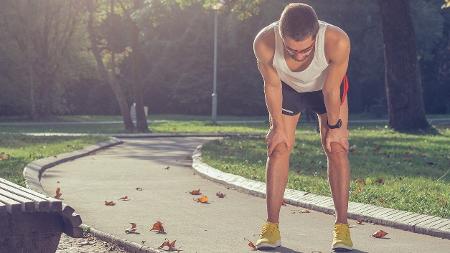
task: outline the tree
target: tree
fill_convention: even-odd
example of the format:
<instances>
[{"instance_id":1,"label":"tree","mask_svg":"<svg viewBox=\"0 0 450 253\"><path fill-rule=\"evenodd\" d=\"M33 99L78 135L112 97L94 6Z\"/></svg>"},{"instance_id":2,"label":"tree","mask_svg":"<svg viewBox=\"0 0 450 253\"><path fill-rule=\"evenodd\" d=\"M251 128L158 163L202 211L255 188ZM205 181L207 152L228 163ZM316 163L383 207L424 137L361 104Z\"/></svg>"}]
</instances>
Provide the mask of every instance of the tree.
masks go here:
<instances>
[{"instance_id":1,"label":"tree","mask_svg":"<svg viewBox=\"0 0 450 253\"><path fill-rule=\"evenodd\" d=\"M3 25L6 29L9 36L13 38L21 55L21 61L27 78L29 93L28 93L30 104L29 114L32 119L38 119L50 116L54 111L54 105L55 96L53 96L58 75L65 57L67 56L67 50L76 28L80 7L77 1L73 0L67 1L45 0L38 1L24 0L6 0L2 3L2 7L9 11L3 13L2 18Z\"/></svg>"},{"instance_id":2,"label":"tree","mask_svg":"<svg viewBox=\"0 0 450 253\"><path fill-rule=\"evenodd\" d=\"M424 130L429 128L430 126L426 119L422 94L421 81L418 74L417 53L414 30L410 14L410 7L408 1L404 0L390 0L390 1L378 0L382 19L382 24L385 58L385 77L386 93L388 102L389 122L389 126L398 131Z\"/></svg>"},{"instance_id":3,"label":"tree","mask_svg":"<svg viewBox=\"0 0 450 253\"><path fill-rule=\"evenodd\" d=\"M130 115L129 106L125 92L122 88L118 76L117 69L116 54L120 52L122 56L127 54L126 46L117 45L116 42L121 40L112 39L113 34L111 31L115 26L120 24L120 16L114 15L114 3L111 1L111 7L108 18L105 22L103 17L103 27L107 26L103 37L98 23L101 15L104 15L108 8L107 2L100 3L94 0L85 0L84 4L87 11L87 28L91 44L90 48L96 60L98 72L103 80L109 84L118 102L124 125L126 131L133 132L134 128ZM109 68L106 66L109 61ZM108 41L108 36L110 36Z\"/></svg>"}]
</instances>

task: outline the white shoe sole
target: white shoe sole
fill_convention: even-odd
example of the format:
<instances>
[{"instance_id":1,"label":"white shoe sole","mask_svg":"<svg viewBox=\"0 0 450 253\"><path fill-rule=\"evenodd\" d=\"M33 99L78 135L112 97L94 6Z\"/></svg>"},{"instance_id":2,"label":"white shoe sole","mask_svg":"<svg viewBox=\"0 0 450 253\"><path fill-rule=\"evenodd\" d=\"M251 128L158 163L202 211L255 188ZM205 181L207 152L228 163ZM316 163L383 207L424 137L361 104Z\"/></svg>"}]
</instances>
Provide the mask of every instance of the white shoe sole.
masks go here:
<instances>
[{"instance_id":1,"label":"white shoe sole","mask_svg":"<svg viewBox=\"0 0 450 253\"><path fill-rule=\"evenodd\" d=\"M335 244L332 248L332 250L339 250L337 251L342 250L351 251L352 249L353 248L346 245L338 243L339 244Z\"/></svg>"},{"instance_id":2,"label":"white shoe sole","mask_svg":"<svg viewBox=\"0 0 450 253\"><path fill-rule=\"evenodd\" d=\"M276 244L262 243L256 246L257 249L273 249L281 246L281 240L279 240L274 243Z\"/></svg>"}]
</instances>

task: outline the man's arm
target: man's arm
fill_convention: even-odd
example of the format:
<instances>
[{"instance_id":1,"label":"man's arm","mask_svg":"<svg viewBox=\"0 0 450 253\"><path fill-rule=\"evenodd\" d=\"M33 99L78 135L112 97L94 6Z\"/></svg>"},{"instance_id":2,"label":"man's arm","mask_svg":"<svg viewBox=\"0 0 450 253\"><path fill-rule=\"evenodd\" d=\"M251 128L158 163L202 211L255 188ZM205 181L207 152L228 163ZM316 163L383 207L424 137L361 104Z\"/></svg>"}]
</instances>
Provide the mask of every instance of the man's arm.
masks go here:
<instances>
[{"instance_id":1,"label":"man's arm","mask_svg":"<svg viewBox=\"0 0 450 253\"><path fill-rule=\"evenodd\" d=\"M257 61L258 68L264 80L264 88L266 105L268 109L271 122L271 125L268 133L266 137L266 141L268 148L267 156L271 157L276 147L284 147L278 144L285 144L285 148L290 149L290 144L287 139L282 119L282 92L281 81L277 73L272 64L275 50L273 30L269 28L263 29L256 37L254 43L254 51Z\"/></svg>"},{"instance_id":2,"label":"man's arm","mask_svg":"<svg viewBox=\"0 0 450 253\"><path fill-rule=\"evenodd\" d=\"M263 29L256 37L253 45L254 51L257 61L257 65L260 72L263 78L264 82L264 89L266 105L268 110L271 122L271 127L276 128L283 126L281 108L282 110L282 93L281 82L277 73L272 64L273 57L274 53L274 48L268 44L271 38L268 36L273 36L267 29Z\"/></svg>"},{"instance_id":3,"label":"man's arm","mask_svg":"<svg viewBox=\"0 0 450 253\"><path fill-rule=\"evenodd\" d=\"M332 125L336 124L339 118L340 112L340 86L348 67L350 50L350 41L347 35L340 29L332 27L329 43L326 43L326 51L327 57L330 63L328 68L328 75L324 84L323 90L324 100L327 112L327 116L329 124Z\"/></svg>"}]
</instances>

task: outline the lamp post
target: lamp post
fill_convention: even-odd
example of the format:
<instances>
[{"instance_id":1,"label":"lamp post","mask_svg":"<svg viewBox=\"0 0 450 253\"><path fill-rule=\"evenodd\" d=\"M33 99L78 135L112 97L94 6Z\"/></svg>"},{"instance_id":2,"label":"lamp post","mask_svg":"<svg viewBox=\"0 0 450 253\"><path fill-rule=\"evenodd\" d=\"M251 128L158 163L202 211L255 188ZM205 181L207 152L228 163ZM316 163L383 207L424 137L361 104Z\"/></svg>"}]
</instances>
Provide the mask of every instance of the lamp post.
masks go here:
<instances>
[{"instance_id":1,"label":"lamp post","mask_svg":"<svg viewBox=\"0 0 450 253\"><path fill-rule=\"evenodd\" d=\"M214 58L213 83L212 104L212 120L213 124L217 124L217 97L218 99L217 92L217 39L218 21L218 17L219 11L223 6L223 4L224 3L220 2L216 4L211 8L214 10Z\"/></svg>"}]
</instances>

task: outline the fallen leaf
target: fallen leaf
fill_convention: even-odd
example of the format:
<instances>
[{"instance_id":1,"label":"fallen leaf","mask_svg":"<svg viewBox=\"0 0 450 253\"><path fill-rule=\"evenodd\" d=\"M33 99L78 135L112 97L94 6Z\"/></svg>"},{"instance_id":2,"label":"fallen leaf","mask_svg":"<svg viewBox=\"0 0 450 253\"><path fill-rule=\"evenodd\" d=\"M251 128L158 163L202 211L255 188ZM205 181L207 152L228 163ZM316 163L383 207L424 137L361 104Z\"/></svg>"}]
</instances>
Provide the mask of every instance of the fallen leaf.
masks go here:
<instances>
[{"instance_id":1,"label":"fallen leaf","mask_svg":"<svg viewBox=\"0 0 450 253\"><path fill-rule=\"evenodd\" d=\"M176 251L178 252L183 250L175 248L175 244L176 240L175 240L172 242L171 242L166 238L164 242L161 246L160 246L157 248L162 249L166 251ZM166 248L167 246L167 250Z\"/></svg>"},{"instance_id":2,"label":"fallen leaf","mask_svg":"<svg viewBox=\"0 0 450 253\"><path fill-rule=\"evenodd\" d=\"M129 201L129 200L128 196L124 196L118 199L124 201Z\"/></svg>"},{"instance_id":3,"label":"fallen leaf","mask_svg":"<svg viewBox=\"0 0 450 253\"><path fill-rule=\"evenodd\" d=\"M201 194L200 189L196 190L194 190L190 191L190 194L193 195L201 195L202 193Z\"/></svg>"},{"instance_id":4,"label":"fallen leaf","mask_svg":"<svg viewBox=\"0 0 450 253\"><path fill-rule=\"evenodd\" d=\"M205 195L204 195L196 199L194 199L194 200L201 203L208 203L208 197Z\"/></svg>"},{"instance_id":5,"label":"fallen leaf","mask_svg":"<svg viewBox=\"0 0 450 253\"><path fill-rule=\"evenodd\" d=\"M55 196L53 197L59 200L62 195L60 187L57 187Z\"/></svg>"},{"instance_id":6,"label":"fallen leaf","mask_svg":"<svg viewBox=\"0 0 450 253\"><path fill-rule=\"evenodd\" d=\"M0 154L0 160L8 160L10 157L10 155L3 152L1 153Z\"/></svg>"},{"instance_id":7,"label":"fallen leaf","mask_svg":"<svg viewBox=\"0 0 450 253\"><path fill-rule=\"evenodd\" d=\"M115 204L115 202L113 201L105 201L105 205L108 206L114 206Z\"/></svg>"},{"instance_id":8,"label":"fallen leaf","mask_svg":"<svg viewBox=\"0 0 450 253\"><path fill-rule=\"evenodd\" d=\"M388 234L388 233L382 230L379 230L373 234L372 235L373 237L378 238L382 238L386 235Z\"/></svg>"},{"instance_id":9,"label":"fallen leaf","mask_svg":"<svg viewBox=\"0 0 450 253\"><path fill-rule=\"evenodd\" d=\"M216 195L216 196L220 198L224 198L225 196L225 194L221 192L217 192Z\"/></svg>"},{"instance_id":10,"label":"fallen leaf","mask_svg":"<svg viewBox=\"0 0 450 253\"><path fill-rule=\"evenodd\" d=\"M135 223L129 223L131 224L131 228L126 229L125 232L125 233L130 234L139 234L141 233L137 232L137 224Z\"/></svg>"},{"instance_id":11,"label":"fallen leaf","mask_svg":"<svg viewBox=\"0 0 450 253\"><path fill-rule=\"evenodd\" d=\"M162 224L162 222L158 221L152 225L154 226L149 230L152 231L156 231L158 233L162 234L166 234L166 233Z\"/></svg>"},{"instance_id":12,"label":"fallen leaf","mask_svg":"<svg viewBox=\"0 0 450 253\"><path fill-rule=\"evenodd\" d=\"M253 251L256 251L257 249L253 242L245 238L243 239L248 241L248 246L252 248Z\"/></svg>"},{"instance_id":13,"label":"fallen leaf","mask_svg":"<svg viewBox=\"0 0 450 253\"><path fill-rule=\"evenodd\" d=\"M377 178L375 182L378 184L384 184L384 179L382 178Z\"/></svg>"},{"instance_id":14,"label":"fallen leaf","mask_svg":"<svg viewBox=\"0 0 450 253\"><path fill-rule=\"evenodd\" d=\"M144 190L140 187L137 187L136 189L137 191L141 191Z\"/></svg>"},{"instance_id":15,"label":"fallen leaf","mask_svg":"<svg viewBox=\"0 0 450 253\"><path fill-rule=\"evenodd\" d=\"M358 177L355 181L357 184L364 185L366 184L365 179L359 178Z\"/></svg>"}]
</instances>

